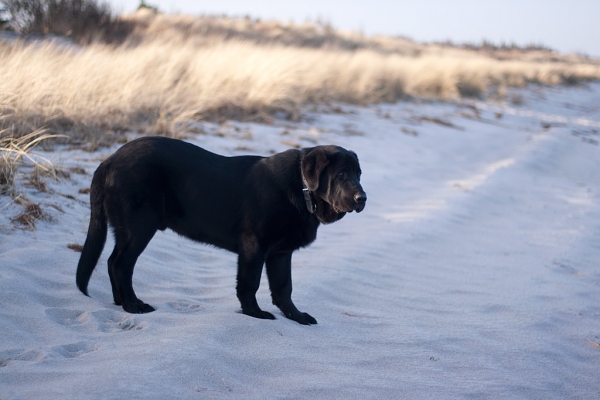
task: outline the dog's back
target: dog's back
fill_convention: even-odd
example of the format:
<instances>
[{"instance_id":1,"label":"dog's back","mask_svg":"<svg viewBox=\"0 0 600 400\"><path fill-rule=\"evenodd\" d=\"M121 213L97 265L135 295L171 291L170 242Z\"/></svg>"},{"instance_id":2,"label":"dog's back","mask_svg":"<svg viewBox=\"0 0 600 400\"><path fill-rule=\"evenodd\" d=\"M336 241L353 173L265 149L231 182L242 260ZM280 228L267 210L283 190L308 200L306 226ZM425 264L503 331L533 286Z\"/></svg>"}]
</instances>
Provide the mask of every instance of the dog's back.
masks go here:
<instances>
[{"instance_id":1,"label":"dog's back","mask_svg":"<svg viewBox=\"0 0 600 400\"><path fill-rule=\"evenodd\" d=\"M183 141L177 141L161 137L144 137L126 144L99 166L99 170L103 170L104 203L108 216L108 223L114 227L122 226L125 217L141 207L147 207L160 217L159 229L163 230L169 228L182 235L198 241L211 244L235 252L237 248L237 240L232 240L242 217L241 213L240 200L248 189L244 183L253 166L263 157L250 156L226 157L212 153Z\"/></svg>"}]
</instances>

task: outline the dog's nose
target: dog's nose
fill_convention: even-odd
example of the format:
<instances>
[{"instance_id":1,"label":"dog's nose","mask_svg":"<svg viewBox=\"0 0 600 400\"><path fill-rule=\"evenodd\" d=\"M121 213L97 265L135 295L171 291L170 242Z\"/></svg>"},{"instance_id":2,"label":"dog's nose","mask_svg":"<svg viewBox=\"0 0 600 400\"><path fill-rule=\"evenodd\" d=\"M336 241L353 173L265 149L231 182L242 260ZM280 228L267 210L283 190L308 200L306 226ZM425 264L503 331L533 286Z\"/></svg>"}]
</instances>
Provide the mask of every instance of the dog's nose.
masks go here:
<instances>
[{"instance_id":1,"label":"dog's nose","mask_svg":"<svg viewBox=\"0 0 600 400\"><path fill-rule=\"evenodd\" d=\"M362 192L359 192L353 196L356 203L355 210L358 214L359 213L365 208L367 197L366 193Z\"/></svg>"},{"instance_id":2,"label":"dog's nose","mask_svg":"<svg viewBox=\"0 0 600 400\"><path fill-rule=\"evenodd\" d=\"M360 192L356 194L355 193L354 198L356 203L365 203L367 199L367 197L366 193L362 192Z\"/></svg>"}]
</instances>

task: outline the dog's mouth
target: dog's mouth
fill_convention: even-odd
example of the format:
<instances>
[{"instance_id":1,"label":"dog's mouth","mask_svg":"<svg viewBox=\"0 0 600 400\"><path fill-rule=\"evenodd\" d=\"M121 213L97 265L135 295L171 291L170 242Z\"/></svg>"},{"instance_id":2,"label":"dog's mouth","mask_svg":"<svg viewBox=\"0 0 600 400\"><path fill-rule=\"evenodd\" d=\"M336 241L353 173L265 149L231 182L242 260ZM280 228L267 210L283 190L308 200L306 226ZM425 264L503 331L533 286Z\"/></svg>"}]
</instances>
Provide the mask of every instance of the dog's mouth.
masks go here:
<instances>
[{"instance_id":1,"label":"dog's mouth","mask_svg":"<svg viewBox=\"0 0 600 400\"><path fill-rule=\"evenodd\" d=\"M356 203L356 204L353 211L356 211L358 213L362 212L364 209L366 205L366 202L359 202L361 203ZM350 212L352 212L351 210Z\"/></svg>"},{"instance_id":2,"label":"dog's mouth","mask_svg":"<svg viewBox=\"0 0 600 400\"><path fill-rule=\"evenodd\" d=\"M342 205L332 204L333 210L337 213L351 213L355 211L358 213L362 212L364 210L366 203L366 195L364 192L354 196L352 204L348 205Z\"/></svg>"},{"instance_id":3,"label":"dog's mouth","mask_svg":"<svg viewBox=\"0 0 600 400\"><path fill-rule=\"evenodd\" d=\"M350 210L351 211L346 211L341 208L339 208L335 206L333 206L333 208L334 212L339 214L342 213L349 212L353 212Z\"/></svg>"},{"instance_id":4,"label":"dog's mouth","mask_svg":"<svg viewBox=\"0 0 600 400\"><path fill-rule=\"evenodd\" d=\"M344 212L351 213L355 211L358 213L362 212L363 211L365 207L365 203L361 203L363 204L356 204L353 208L346 211L341 211L339 212Z\"/></svg>"}]
</instances>

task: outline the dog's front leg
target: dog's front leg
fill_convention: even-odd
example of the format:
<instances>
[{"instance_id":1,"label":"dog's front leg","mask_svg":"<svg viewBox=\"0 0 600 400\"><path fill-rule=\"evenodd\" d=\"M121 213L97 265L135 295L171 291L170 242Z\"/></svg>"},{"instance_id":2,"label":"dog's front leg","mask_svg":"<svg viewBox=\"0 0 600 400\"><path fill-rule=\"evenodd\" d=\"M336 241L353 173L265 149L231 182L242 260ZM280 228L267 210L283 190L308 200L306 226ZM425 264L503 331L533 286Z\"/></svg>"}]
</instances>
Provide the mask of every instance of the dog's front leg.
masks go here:
<instances>
[{"instance_id":1,"label":"dog's front leg","mask_svg":"<svg viewBox=\"0 0 600 400\"><path fill-rule=\"evenodd\" d=\"M266 260L266 266L273 303L283 312L286 317L304 325L317 324L317 320L307 313L303 313L298 310L292 301L291 296L292 291L291 264L292 252L279 254L269 256Z\"/></svg>"},{"instance_id":2,"label":"dog's front leg","mask_svg":"<svg viewBox=\"0 0 600 400\"><path fill-rule=\"evenodd\" d=\"M237 292L237 296L241 304L243 314L262 319L275 319L273 314L261 310L256 299L256 293L259 288L263 265L265 259L257 244L257 240L247 239L242 243L241 250L238 256Z\"/></svg>"}]
</instances>

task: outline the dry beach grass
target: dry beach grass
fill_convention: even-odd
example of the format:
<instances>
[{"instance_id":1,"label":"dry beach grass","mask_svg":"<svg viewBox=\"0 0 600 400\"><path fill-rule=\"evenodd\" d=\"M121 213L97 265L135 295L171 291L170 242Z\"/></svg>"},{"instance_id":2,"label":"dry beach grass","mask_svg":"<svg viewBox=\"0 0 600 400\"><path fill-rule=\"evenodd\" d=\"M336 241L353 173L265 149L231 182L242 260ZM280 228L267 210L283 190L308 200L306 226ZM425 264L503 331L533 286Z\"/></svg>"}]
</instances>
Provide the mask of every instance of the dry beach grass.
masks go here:
<instances>
[{"instance_id":1,"label":"dry beach grass","mask_svg":"<svg viewBox=\"0 0 600 400\"><path fill-rule=\"evenodd\" d=\"M334 31L330 27L312 24L296 25L258 22L247 19L201 18L146 13L129 17L134 27L128 40L118 46L96 43L83 47L54 42L0 41L0 129L5 129L5 136L20 136L41 128L53 133L67 133L74 141L89 142L111 141L115 132L138 130L154 134L175 135L194 120L231 118L264 120L277 111L293 119L298 117L307 106L318 103L343 102L361 104L376 102L392 102L412 96L446 99L468 96L501 96L506 88L534 83L547 85L568 84L600 78L600 65L594 60L559 55L546 51L516 53L509 57L435 45L422 45L399 38L369 38L361 35Z\"/></svg>"}]
</instances>

